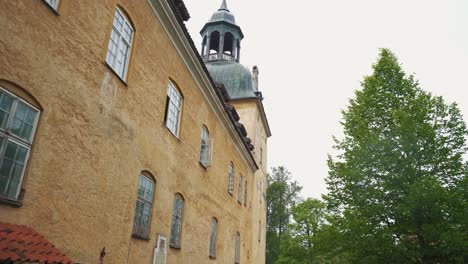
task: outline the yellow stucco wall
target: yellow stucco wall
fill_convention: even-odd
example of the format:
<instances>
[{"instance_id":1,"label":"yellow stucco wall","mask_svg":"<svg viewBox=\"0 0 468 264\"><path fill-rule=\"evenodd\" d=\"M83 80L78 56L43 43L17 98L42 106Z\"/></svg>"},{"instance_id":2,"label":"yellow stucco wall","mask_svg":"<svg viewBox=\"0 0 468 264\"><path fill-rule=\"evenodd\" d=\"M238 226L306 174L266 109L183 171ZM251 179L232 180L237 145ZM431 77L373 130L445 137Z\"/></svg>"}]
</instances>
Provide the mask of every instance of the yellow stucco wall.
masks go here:
<instances>
[{"instance_id":1,"label":"yellow stucco wall","mask_svg":"<svg viewBox=\"0 0 468 264\"><path fill-rule=\"evenodd\" d=\"M266 237L266 201L265 201L267 177L267 143L268 137L265 125L262 121L261 111L259 110L258 99L247 99L230 102L231 105L235 107L240 117L255 148L253 152L255 158L260 168L255 174L255 185L254 196L252 202L254 206L252 214L252 221L253 225L252 236L252 244L257 246L255 251L254 249L254 257L255 263L265 263ZM260 241L258 240L259 224L261 228Z\"/></svg>"},{"instance_id":2,"label":"yellow stucco wall","mask_svg":"<svg viewBox=\"0 0 468 264\"><path fill-rule=\"evenodd\" d=\"M181 193L185 200L181 249L168 249L168 263L232 263L234 258L234 236L238 230L241 235L241 263L260 263L257 256L264 254L264 238L260 245L255 244L258 229L255 215L265 214L258 211L255 175L241 155L232 138L216 117L183 61L146 0L94 1L61 0L57 15L41 0L2 1L0 11L0 79L15 83L31 94L43 107L23 185L25 190L22 208L0 205L0 221L28 225L43 234L68 256L81 263L97 263L101 249L106 246L105 263L151 263L157 235L162 233L169 241L173 198L175 193ZM135 36L126 84L119 80L104 62L115 9L119 4L133 22ZM156 178L156 185L149 241L131 238L139 175L141 171L148 171ZM174 137L164 125L164 113L168 83L170 79L176 83L184 97L182 118L179 138ZM207 126L214 141L213 165L206 170L198 162L201 126ZM213 217L218 218L217 259L209 259L209 244L210 222ZM248 206L237 203L237 186L239 173L248 180ZM227 193L229 161L234 162L236 175L234 196Z\"/></svg>"}]
</instances>

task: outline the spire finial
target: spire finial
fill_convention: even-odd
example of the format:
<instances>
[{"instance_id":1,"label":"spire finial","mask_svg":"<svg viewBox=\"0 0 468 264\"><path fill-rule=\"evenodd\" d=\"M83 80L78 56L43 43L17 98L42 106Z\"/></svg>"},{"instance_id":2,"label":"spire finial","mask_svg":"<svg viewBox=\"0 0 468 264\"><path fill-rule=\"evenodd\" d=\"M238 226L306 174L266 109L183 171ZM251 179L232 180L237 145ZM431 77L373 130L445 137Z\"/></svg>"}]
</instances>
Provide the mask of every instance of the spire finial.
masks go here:
<instances>
[{"instance_id":1,"label":"spire finial","mask_svg":"<svg viewBox=\"0 0 468 264\"><path fill-rule=\"evenodd\" d=\"M223 0L221 7L217 10L220 11L224 10L230 12L230 11L227 6L226 0Z\"/></svg>"}]
</instances>

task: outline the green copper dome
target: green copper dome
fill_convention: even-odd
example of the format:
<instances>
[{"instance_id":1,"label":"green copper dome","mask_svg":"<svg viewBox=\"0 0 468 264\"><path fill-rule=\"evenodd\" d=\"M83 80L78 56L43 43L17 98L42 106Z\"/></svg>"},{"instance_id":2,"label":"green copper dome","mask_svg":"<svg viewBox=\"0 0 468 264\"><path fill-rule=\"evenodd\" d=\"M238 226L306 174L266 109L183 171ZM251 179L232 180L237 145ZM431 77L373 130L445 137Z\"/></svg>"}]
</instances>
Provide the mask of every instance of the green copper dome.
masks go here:
<instances>
[{"instance_id":1,"label":"green copper dome","mask_svg":"<svg viewBox=\"0 0 468 264\"><path fill-rule=\"evenodd\" d=\"M226 0L223 0L221 7L218 10L218 11L213 14L209 22L207 23L220 22L227 22L236 25L234 16L230 11L227 6Z\"/></svg>"},{"instance_id":2,"label":"green copper dome","mask_svg":"<svg viewBox=\"0 0 468 264\"><path fill-rule=\"evenodd\" d=\"M225 87L231 99L248 98L252 98L256 97L253 90L252 76L250 71L245 67L237 62L227 61L217 61L205 64L208 70L214 81L224 84Z\"/></svg>"}]
</instances>

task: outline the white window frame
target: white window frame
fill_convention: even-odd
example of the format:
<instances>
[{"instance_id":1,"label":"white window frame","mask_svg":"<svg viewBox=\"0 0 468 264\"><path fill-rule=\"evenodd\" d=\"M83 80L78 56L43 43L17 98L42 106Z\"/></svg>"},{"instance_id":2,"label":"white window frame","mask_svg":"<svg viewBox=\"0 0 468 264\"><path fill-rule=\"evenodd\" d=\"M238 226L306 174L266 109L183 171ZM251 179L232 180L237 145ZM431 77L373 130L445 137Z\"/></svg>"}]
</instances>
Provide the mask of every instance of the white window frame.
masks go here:
<instances>
[{"instance_id":1,"label":"white window frame","mask_svg":"<svg viewBox=\"0 0 468 264\"><path fill-rule=\"evenodd\" d=\"M4 129L0 127L0 135L4 136L5 143L0 146L0 168L3 162L6 149L9 141L27 149L26 158L25 156L24 165L21 172L17 190L13 197L5 196L0 191L0 197L3 197L17 201L19 197L21 191L25 173L29 160L31 149L35 135L39 118L40 118L41 111L37 108L13 93L4 88L0 85L0 90L13 98L13 100L8 119L6 123L6 128ZM37 112L34 122L30 137L26 140L15 134L10 132L9 124L11 123L17 108L19 101Z\"/></svg>"},{"instance_id":2,"label":"white window frame","mask_svg":"<svg viewBox=\"0 0 468 264\"><path fill-rule=\"evenodd\" d=\"M261 242L261 233L262 235L261 229L262 231L261 221L259 221L259 225L258 236L258 242Z\"/></svg>"},{"instance_id":3,"label":"white window frame","mask_svg":"<svg viewBox=\"0 0 468 264\"><path fill-rule=\"evenodd\" d=\"M167 258L167 238L163 236L159 235L158 236L157 243L156 247L154 251L153 264L166 264ZM164 248L162 250L161 247L161 242L165 243L164 244Z\"/></svg>"},{"instance_id":4,"label":"white window frame","mask_svg":"<svg viewBox=\"0 0 468 264\"><path fill-rule=\"evenodd\" d=\"M180 249L181 247L182 230L183 224L183 212L185 204L185 201L181 194L177 194L174 196L173 211L172 218L171 231L170 242L170 246L174 248ZM180 212L176 211L177 207L176 206L176 202L177 200L181 201L182 205L180 209ZM174 234L174 228L177 228L177 234Z\"/></svg>"},{"instance_id":5,"label":"white window frame","mask_svg":"<svg viewBox=\"0 0 468 264\"><path fill-rule=\"evenodd\" d=\"M234 262L235 264L239 264L240 262L240 233L238 232L236 232L235 239L235 249Z\"/></svg>"},{"instance_id":6,"label":"white window frame","mask_svg":"<svg viewBox=\"0 0 468 264\"><path fill-rule=\"evenodd\" d=\"M247 204L247 200L248 196L247 198L248 190L248 184L247 180L245 180L244 193L244 205L246 208Z\"/></svg>"},{"instance_id":7,"label":"white window frame","mask_svg":"<svg viewBox=\"0 0 468 264\"><path fill-rule=\"evenodd\" d=\"M59 2L61 0L45 0L46 3L55 10L59 9L58 8Z\"/></svg>"},{"instance_id":8,"label":"white window frame","mask_svg":"<svg viewBox=\"0 0 468 264\"><path fill-rule=\"evenodd\" d=\"M165 126L169 129L174 136L179 137L180 125L181 116L182 112L183 98L181 94L175 85L170 81L169 82L168 87L166 108L165 121Z\"/></svg>"},{"instance_id":9,"label":"white window frame","mask_svg":"<svg viewBox=\"0 0 468 264\"><path fill-rule=\"evenodd\" d=\"M138 187L136 204L141 203L144 211L144 206L149 207L149 216L148 222L146 227L141 222L137 223L137 214L138 214L137 210L138 206L136 206L134 219L133 226L133 235L145 238L149 237L152 215L154 199L156 186L156 182L151 177L141 173L138 178L138 183L139 183ZM145 193L141 196L139 195L140 185L140 181L142 180L148 182L152 184L151 196L150 200L146 199L145 195L146 196L148 189L145 189Z\"/></svg>"},{"instance_id":10,"label":"white window frame","mask_svg":"<svg viewBox=\"0 0 468 264\"><path fill-rule=\"evenodd\" d=\"M211 258L215 258L216 256L216 244L217 230L218 222L216 218L212 218L210 229L210 240L209 255Z\"/></svg>"},{"instance_id":11,"label":"white window frame","mask_svg":"<svg viewBox=\"0 0 468 264\"><path fill-rule=\"evenodd\" d=\"M201 136L200 157L199 162L200 160L200 164L206 168L210 167L212 162L213 141L213 139L209 137L209 132L205 125L202 128Z\"/></svg>"},{"instance_id":12,"label":"white window frame","mask_svg":"<svg viewBox=\"0 0 468 264\"><path fill-rule=\"evenodd\" d=\"M242 204L242 189L243 179L242 175L239 175L238 191L238 203Z\"/></svg>"},{"instance_id":13,"label":"white window frame","mask_svg":"<svg viewBox=\"0 0 468 264\"><path fill-rule=\"evenodd\" d=\"M111 35L109 39L108 47L106 57L106 62L121 79L125 81L127 76L129 63L130 59L135 30L129 20L124 13L117 7L114 14ZM126 53L123 55L119 53L122 45L126 47ZM122 18L122 22L120 30L115 23L119 24L119 18ZM130 35L126 37L126 31L127 27L130 31ZM122 56L122 63L118 65L119 56ZM114 33L116 37L115 42L113 38ZM115 48L115 53L113 51Z\"/></svg>"},{"instance_id":14,"label":"white window frame","mask_svg":"<svg viewBox=\"0 0 468 264\"><path fill-rule=\"evenodd\" d=\"M235 182L234 165L231 161L229 165L228 184L228 193L232 195L233 195Z\"/></svg>"}]
</instances>

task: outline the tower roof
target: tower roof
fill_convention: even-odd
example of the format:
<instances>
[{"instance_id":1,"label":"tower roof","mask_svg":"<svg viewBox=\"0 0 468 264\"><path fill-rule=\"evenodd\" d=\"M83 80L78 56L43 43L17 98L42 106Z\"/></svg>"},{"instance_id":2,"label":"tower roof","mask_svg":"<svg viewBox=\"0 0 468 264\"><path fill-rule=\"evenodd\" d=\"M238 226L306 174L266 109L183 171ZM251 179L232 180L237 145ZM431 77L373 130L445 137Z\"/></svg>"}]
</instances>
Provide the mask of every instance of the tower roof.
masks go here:
<instances>
[{"instance_id":1,"label":"tower roof","mask_svg":"<svg viewBox=\"0 0 468 264\"><path fill-rule=\"evenodd\" d=\"M223 11L222 10L229 12L231 11L228 9L226 0L223 0L221 7L217 10L219 11Z\"/></svg>"},{"instance_id":2,"label":"tower roof","mask_svg":"<svg viewBox=\"0 0 468 264\"><path fill-rule=\"evenodd\" d=\"M212 28L223 25L230 27L234 27L241 37L241 39L244 37L241 29L236 23L235 17L233 13L231 13L227 5L227 1L223 0L219 9L215 12L212 15L208 22L205 24L200 33L203 35L203 34L207 29Z\"/></svg>"},{"instance_id":3,"label":"tower roof","mask_svg":"<svg viewBox=\"0 0 468 264\"><path fill-rule=\"evenodd\" d=\"M257 97L254 93L252 80L252 76L250 72L247 68L240 64L236 62L228 61L216 61L218 62L207 63L206 66L212 77L216 82L223 83L231 99L251 98L255 98Z\"/></svg>"}]
</instances>

